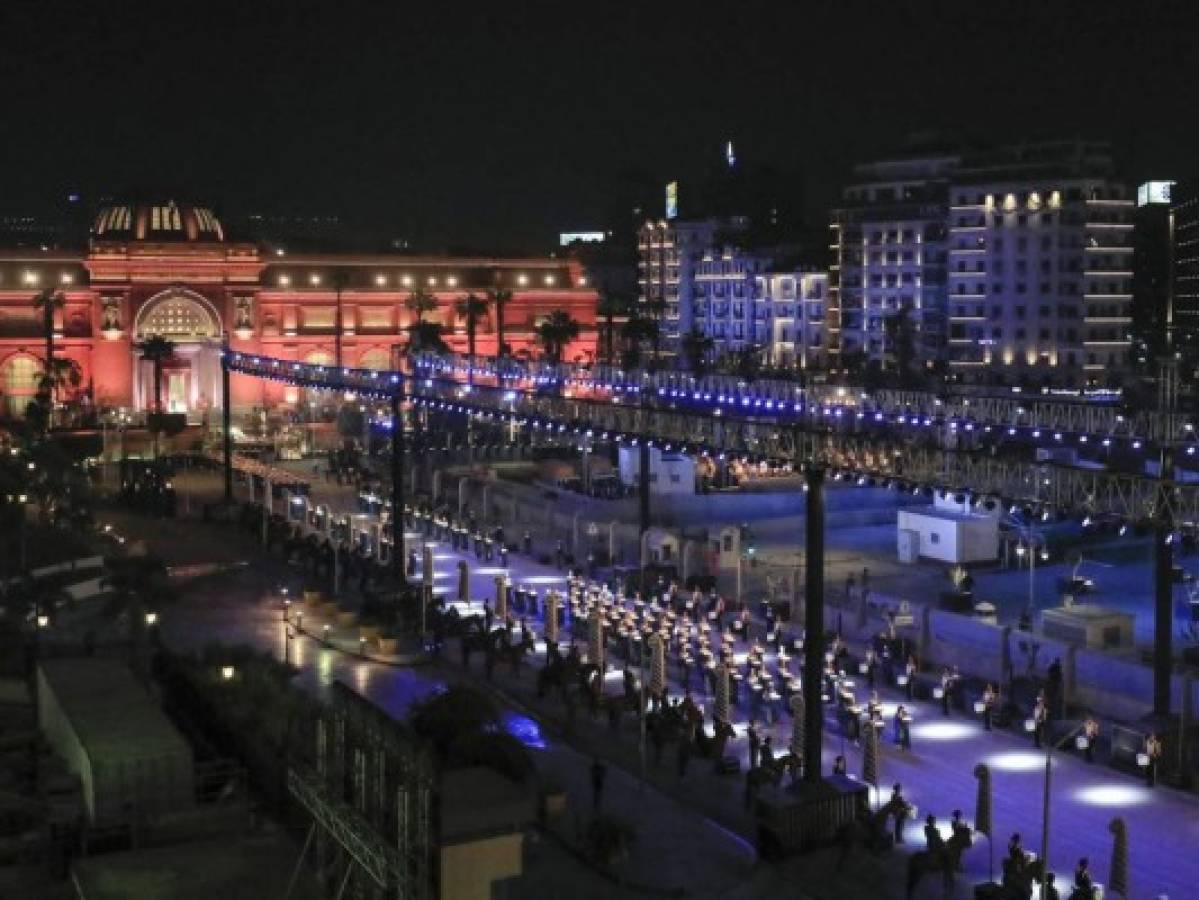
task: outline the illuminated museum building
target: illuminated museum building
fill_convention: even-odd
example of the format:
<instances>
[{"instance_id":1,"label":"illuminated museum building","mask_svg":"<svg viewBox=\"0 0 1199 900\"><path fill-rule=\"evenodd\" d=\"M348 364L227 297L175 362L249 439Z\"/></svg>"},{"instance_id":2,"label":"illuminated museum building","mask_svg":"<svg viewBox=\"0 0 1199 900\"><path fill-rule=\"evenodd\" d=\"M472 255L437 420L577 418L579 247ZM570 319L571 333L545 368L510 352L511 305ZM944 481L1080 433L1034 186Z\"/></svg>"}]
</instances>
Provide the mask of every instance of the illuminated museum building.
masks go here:
<instances>
[{"instance_id":1,"label":"illuminated museum building","mask_svg":"<svg viewBox=\"0 0 1199 900\"><path fill-rule=\"evenodd\" d=\"M228 238L221 223L208 208L174 202L162 204L117 204L102 209L94 221L88 248L81 252L25 250L0 252L0 391L4 415L20 414L35 390L44 351L43 317L31 302L37 292L49 287L60 290L66 303L55 311L55 353L76 361L97 406L153 408L153 364L140 358L137 343L155 334L175 342L174 356L164 364L163 406L196 419L220 404L219 348L226 333L232 349L304 362L378 369L389 368L396 349L408 340L407 328L417 317L404 303L419 287L436 298L438 307L422 316L446 327L445 339L454 351L467 352L466 325L455 306L468 292L484 298L492 289L512 292L503 312L504 340L514 354L536 353L535 328L541 318L561 308L582 325L580 338L566 349L564 360L591 360L594 351L596 294L578 264L569 260L469 258L331 253L286 254ZM297 402L295 388L234 376L232 405L244 409ZM487 356L497 352L496 312L493 304L477 327L476 352Z\"/></svg>"}]
</instances>

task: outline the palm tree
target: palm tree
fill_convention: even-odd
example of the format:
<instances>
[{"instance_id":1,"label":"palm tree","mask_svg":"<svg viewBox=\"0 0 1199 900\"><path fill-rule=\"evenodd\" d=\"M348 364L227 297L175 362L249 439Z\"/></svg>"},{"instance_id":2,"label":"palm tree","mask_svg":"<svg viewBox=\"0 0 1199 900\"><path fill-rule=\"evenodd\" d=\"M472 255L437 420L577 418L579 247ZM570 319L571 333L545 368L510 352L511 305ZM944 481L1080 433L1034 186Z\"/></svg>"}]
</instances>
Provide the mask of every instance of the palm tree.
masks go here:
<instances>
[{"instance_id":1,"label":"palm tree","mask_svg":"<svg viewBox=\"0 0 1199 900\"><path fill-rule=\"evenodd\" d=\"M438 306L437 298L422 287L416 287L404 301L405 307L416 316L416 324L424 323L424 313L436 310Z\"/></svg>"},{"instance_id":2,"label":"palm tree","mask_svg":"<svg viewBox=\"0 0 1199 900\"><path fill-rule=\"evenodd\" d=\"M428 352L448 353L449 349L443 337L445 329L440 323L424 321L419 320L406 328L409 333L408 353Z\"/></svg>"},{"instance_id":3,"label":"palm tree","mask_svg":"<svg viewBox=\"0 0 1199 900\"><path fill-rule=\"evenodd\" d=\"M682 343L682 349L689 371L697 377L702 377L707 367L707 357L714 347L714 342L712 338L705 335L697 329L694 329L684 337Z\"/></svg>"},{"instance_id":4,"label":"palm tree","mask_svg":"<svg viewBox=\"0 0 1199 900\"><path fill-rule=\"evenodd\" d=\"M65 305L65 297L62 292L47 288L37 293L32 300L32 306L42 312L45 347L45 370L49 372L54 353L54 314L56 309L62 309Z\"/></svg>"},{"instance_id":5,"label":"palm tree","mask_svg":"<svg viewBox=\"0 0 1199 900\"><path fill-rule=\"evenodd\" d=\"M640 314L634 314L620 328L624 349L623 365L627 368L635 368L640 364L642 343L648 342L652 345L658 341L659 324L653 319Z\"/></svg>"},{"instance_id":6,"label":"palm tree","mask_svg":"<svg viewBox=\"0 0 1199 900\"><path fill-rule=\"evenodd\" d=\"M643 303L656 327L650 337L652 356L652 365L654 370L658 370L660 363L661 342L666 306L666 301L660 297L653 297L648 299Z\"/></svg>"},{"instance_id":7,"label":"palm tree","mask_svg":"<svg viewBox=\"0 0 1199 900\"><path fill-rule=\"evenodd\" d=\"M626 295L604 293L600 298L597 307L597 312L604 320L604 359L610 365L615 364L615 345L616 329L615 318L629 315L632 303Z\"/></svg>"},{"instance_id":8,"label":"palm tree","mask_svg":"<svg viewBox=\"0 0 1199 900\"><path fill-rule=\"evenodd\" d=\"M536 336L543 349L545 355L552 363L559 364L566 346L580 335L580 325L566 311L558 309L551 312L536 328Z\"/></svg>"},{"instance_id":9,"label":"palm tree","mask_svg":"<svg viewBox=\"0 0 1199 900\"><path fill-rule=\"evenodd\" d=\"M163 365L166 360L172 357L175 349L175 343L158 335L154 335L137 344L137 349L141 352L142 358L151 360L153 365L155 400L154 408L157 413L163 413L162 398L162 383Z\"/></svg>"},{"instance_id":10,"label":"palm tree","mask_svg":"<svg viewBox=\"0 0 1199 900\"><path fill-rule=\"evenodd\" d=\"M475 363L477 330L478 322L487 314L489 306L488 301L470 293L456 302L456 313L464 319L466 328L468 351L468 384L473 382L473 368Z\"/></svg>"},{"instance_id":11,"label":"palm tree","mask_svg":"<svg viewBox=\"0 0 1199 900\"><path fill-rule=\"evenodd\" d=\"M496 358L506 355L506 350L504 341L505 307L512 298L512 291L502 288L496 288L488 291L488 302L494 305L496 318Z\"/></svg>"}]
</instances>

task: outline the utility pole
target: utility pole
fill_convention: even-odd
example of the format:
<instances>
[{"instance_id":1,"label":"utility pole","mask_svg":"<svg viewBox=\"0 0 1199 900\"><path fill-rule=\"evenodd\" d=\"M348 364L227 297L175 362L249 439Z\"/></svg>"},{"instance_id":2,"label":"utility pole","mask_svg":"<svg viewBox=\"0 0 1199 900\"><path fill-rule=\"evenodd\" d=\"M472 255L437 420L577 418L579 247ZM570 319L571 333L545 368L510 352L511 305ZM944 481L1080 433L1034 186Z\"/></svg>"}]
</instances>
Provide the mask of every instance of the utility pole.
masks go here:
<instances>
[{"instance_id":1,"label":"utility pole","mask_svg":"<svg viewBox=\"0 0 1199 900\"><path fill-rule=\"evenodd\" d=\"M221 371L223 443L224 485L224 500L226 504L231 504L233 500L233 447L231 429L231 402L229 358L230 350L227 333L221 348Z\"/></svg>"},{"instance_id":2,"label":"utility pole","mask_svg":"<svg viewBox=\"0 0 1199 900\"><path fill-rule=\"evenodd\" d=\"M822 739L824 706L821 700L821 687L824 656L824 495L825 469L816 462L811 462L806 471L806 586L805 625L802 688L805 706L804 713L804 781L810 785L819 783L822 778Z\"/></svg>"},{"instance_id":3,"label":"utility pole","mask_svg":"<svg viewBox=\"0 0 1199 900\"><path fill-rule=\"evenodd\" d=\"M392 425L391 436L391 477L392 483L391 500L392 546L392 571L402 585L405 561L403 508L404 504L404 475L403 458L405 443L402 410L402 381L397 383L395 390L390 396Z\"/></svg>"}]
</instances>

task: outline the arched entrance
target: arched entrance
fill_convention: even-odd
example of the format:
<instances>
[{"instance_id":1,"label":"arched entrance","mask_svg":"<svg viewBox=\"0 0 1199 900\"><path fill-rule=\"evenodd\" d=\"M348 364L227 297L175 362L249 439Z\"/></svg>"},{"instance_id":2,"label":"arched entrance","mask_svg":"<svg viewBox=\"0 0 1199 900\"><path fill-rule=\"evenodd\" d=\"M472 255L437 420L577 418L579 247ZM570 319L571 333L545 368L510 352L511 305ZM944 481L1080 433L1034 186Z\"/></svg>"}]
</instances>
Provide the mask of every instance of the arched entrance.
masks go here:
<instances>
[{"instance_id":1,"label":"arched entrance","mask_svg":"<svg viewBox=\"0 0 1199 900\"><path fill-rule=\"evenodd\" d=\"M201 421L209 410L220 407L220 341L222 330L219 314L208 300L197 293L180 288L173 288L148 300L138 312L134 326L134 400L136 408L147 410L155 408L153 363L142 356L137 344L157 335L175 344L173 356L163 362L162 393L161 401L164 411L187 414L189 421Z\"/></svg>"},{"instance_id":2,"label":"arched entrance","mask_svg":"<svg viewBox=\"0 0 1199 900\"><path fill-rule=\"evenodd\" d=\"M15 419L23 417L27 406L36 393L42 369L42 363L32 356L18 353L9 357L0 368L0 391L3 401L2 417Z\"/></svg>"}]
</instances>

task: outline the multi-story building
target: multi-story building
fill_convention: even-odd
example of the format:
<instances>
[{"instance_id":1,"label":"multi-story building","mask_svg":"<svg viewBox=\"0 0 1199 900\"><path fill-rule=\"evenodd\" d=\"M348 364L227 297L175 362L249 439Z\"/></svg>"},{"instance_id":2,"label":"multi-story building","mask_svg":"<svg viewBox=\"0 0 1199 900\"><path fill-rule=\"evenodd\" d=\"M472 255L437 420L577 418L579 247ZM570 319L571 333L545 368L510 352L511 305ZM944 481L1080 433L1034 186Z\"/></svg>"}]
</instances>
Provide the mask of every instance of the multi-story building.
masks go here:
<instances>
[{"instance_id":1,"label":"multi-story building","mask_svg":"<svg viewBox=\"0 0 1199 900\"><path fill-rule=\"evenodd\" d=\"M1193 182L1185 182L1176 186L1171 208L1172 250L1172 319L1170 329L1173 345L1192 366L1199 360L1199 192Z\"/></svg>"},{"instance_id":2,"label":"multi-story building","mask_svg":"<svg viewBox=\"0 0 1199 900\"><path fill-rule=\"evenodd\" d=\"M948 264L949 364L952 373L967 381L1018 381L1072 385L1103 382L1120 376L1129 363L1132 289L1132 206L1127 187L1114 179L1110 149L1106 144L1074 141L1011 146L964 160L953 177L950 193Z\"/></svg>"},{"instance_id":3,"label":"multi-story building","mask_svg":"<svg viewBox=\"0 0 1199 900\"><path fill-rule=\"evenodd\" d=\"M466 330L456 302L471 292L481 297L494 288L512 292L504 308L504 339L514 353L537 353L535 328L552 310L566 310L583 328L563 357L590 361L594 356L596 294L578 262L548 259L432 257L389 254L268 252L255 243L230 239L219 219L206 207L169 202L115 203L98 212L87 247L76 250L0 250L0 416L19 416L36 390L44 353L42 318L30 300L48 287L61 292L63 305L53 311L55 353L76 363L96 405L141 409L163 408L201 418L221 403L219 352L222 341L239 351L303 362L380 369L388 369L417 315L405 303L419 287L436 299L436 308L423 313L423 319L444 325L446 342L457 352L466 349ZM280 383L237 376L233 379L232 402L238 409L296 404L298 393ZM153 366L139 354L138 343L154 335L174 342L174 356L165 362L161 396L156 398ZM477 329L477 353L494 354L498 348L495 305Z\"/></svg>"},{"instance_id":4,"label":"multi-story building","mask_svg":"<svg viewBox=\"0 0 1199 900\"><path fill-rule=\"evenodd\" d=\"M825 326L828 295L828 272L796 270L790 271L768 272L755 278L754 319L754 338L757 345L763 347L766 360L772 366L805 370L825 370L828 364L828 348Z\"/></svg>"},{"instance_id":5,"label":"multi-story building","mask_svg":"<svg viewBox=\"0 0 1199 900\"><path fill-rule=\"evenodd\" d=\"M887 318L903 313L911 317L916 337L916 357L926 360L938 359L945 340L946 278L946 222L949 179L961 160L958 154L942 147L856 166L854 182L845 188L840 207L833 211L831 225L832 259L828 281L827 350L833 368L855 359L885 364L892 349L887 346Z\"/></svg>"},{"instance_id":6,"label":"multi-story building","mask_svg":"<svg viewBox=\"0 0 1199 900\"><path fill-rule=\"evenodd\" d=\"M1172 248L1173 214L1171 206L1171 190L1176 182L1159 180L1145 182L1138 186L1136 205L1133 215L1132 311L1133 359L1143 371L1154 371L1159 360L1167 349L1167 337L1173 325L1172 278Z\"/></svg>"},{"instance_id":7,"label":"multi-story building","mask_svg":"<svg viewBox=\"0 0 1199 900\"><path fill-rule=\"evenodd\" d=\"M705 250L711 247L722 224L717 220L682 221L681 220L647 220L638 231L638 305L642 312L659 323L661 346L666 355L677 354L681 336L692 331L695 274Z\"/></svg>"}]
</instances>

